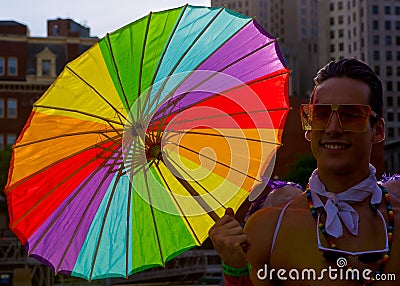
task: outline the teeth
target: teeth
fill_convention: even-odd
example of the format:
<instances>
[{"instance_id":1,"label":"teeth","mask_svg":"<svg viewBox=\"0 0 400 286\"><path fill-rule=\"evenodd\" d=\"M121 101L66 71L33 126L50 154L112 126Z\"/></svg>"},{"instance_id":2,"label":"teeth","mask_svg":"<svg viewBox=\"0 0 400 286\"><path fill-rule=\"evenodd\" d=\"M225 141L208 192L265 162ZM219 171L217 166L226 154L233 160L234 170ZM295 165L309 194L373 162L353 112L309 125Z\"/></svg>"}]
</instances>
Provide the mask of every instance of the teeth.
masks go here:
<instances>
[{"instance_id":1,"label":"teeth","mask_svg":"<svg viewBox=\"0 0 400 286\"><path fill-rule=\"evenodd\" d=\"M334 150L338 150L343 149L347 146L343 144L324 144L324 147L328 149Z\"/></svg>"}]
</instances>

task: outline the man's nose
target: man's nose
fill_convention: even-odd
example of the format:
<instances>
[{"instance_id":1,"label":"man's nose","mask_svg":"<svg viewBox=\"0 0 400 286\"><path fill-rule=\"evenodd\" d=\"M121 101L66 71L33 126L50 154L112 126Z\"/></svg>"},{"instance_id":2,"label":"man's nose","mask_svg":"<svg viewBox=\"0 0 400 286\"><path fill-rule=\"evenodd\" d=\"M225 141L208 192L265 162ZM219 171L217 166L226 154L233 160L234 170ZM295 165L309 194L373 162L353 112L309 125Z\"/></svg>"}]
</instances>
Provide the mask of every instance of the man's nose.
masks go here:
<instances>
[{"instance_id":1,"label":"man's nose","mask_svg":"<svg viewBox=\"0 0 400 286\"><path fill-rule=\"evenodd\" d=\"M325 129L325 132L330 133L344 132L343 131L342 127L338 113L336 111L332 111L330 118Z\"/></svg>"}]
</instances>

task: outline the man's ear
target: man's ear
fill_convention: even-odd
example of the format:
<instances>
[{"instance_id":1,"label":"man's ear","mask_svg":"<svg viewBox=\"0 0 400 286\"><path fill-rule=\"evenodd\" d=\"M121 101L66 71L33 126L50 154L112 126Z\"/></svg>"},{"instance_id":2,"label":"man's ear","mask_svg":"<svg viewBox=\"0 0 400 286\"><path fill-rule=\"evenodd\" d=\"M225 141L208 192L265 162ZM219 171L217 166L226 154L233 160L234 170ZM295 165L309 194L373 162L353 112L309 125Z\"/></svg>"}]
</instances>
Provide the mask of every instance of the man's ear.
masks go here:
<instances>
[{"instance_id":1,"label":"man's ear","mask_svg":"<svg viewBox=\"0 0 400 286\"><path fill-rule=\"evenodd\" d=\"M311 131L307 130L307 132L306 130L304 136L306 140L310 142L311 140Z\"/></svg>"},{"instance_id":2,"label":"man's ear","mask_svg":"<svg viewBox=\"0 0 400 286\"><path fill-rule=\"evenodd\" d=\"M372 142L374 143L378 143L382 142L385 138L385 122L383 118L380 118L374 125L373 129L373 133Z\"/></svg>"}]
</instances>

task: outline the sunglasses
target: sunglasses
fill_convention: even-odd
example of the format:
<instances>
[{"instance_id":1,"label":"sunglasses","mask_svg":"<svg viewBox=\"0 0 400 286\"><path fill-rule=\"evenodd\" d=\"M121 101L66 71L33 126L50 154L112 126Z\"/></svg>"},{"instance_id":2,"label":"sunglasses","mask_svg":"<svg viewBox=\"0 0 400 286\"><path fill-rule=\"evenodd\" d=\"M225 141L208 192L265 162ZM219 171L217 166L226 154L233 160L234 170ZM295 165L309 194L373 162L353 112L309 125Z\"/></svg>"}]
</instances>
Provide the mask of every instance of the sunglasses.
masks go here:
<instances>
[{"instance_id":1,"label":"sunglasses","mask_svg":"<svg viewBox=\"0 0 400 286\"><path fill-rule=\"evenodd\" d=\"M343 131L361 132L365 132L367 127L370 116L377 118L377 113L372 110L369 105L351 104L301 104L300 111L301 119L303 130L308 131L321 131L325 130L331 120L334 113L336 113L340 125Z\"/></svg>"},{"instance_id":2,"label":"sunglasses","mask_svg":"<svg viewBox=\"0 0 400 286\"><path fill-rule=\"evenodd\" d=\"M385 219L379 209L377 209L377 212L381 219L383 223L383 230L386 235L385 248L376 250L371 250L356 252L349 251L336 249L328 248L322 246L320 238L320 231L318 225L319 227L320 219L320 214L318 215L317 222L317 227L316 231L317 233L317 238L318 248L320 251L327 252L332 252L337 253L343 255L357 256L369 254L384 254L388 252L390 248L389 247L389 241Z\"/></svg>"}]
</instances>

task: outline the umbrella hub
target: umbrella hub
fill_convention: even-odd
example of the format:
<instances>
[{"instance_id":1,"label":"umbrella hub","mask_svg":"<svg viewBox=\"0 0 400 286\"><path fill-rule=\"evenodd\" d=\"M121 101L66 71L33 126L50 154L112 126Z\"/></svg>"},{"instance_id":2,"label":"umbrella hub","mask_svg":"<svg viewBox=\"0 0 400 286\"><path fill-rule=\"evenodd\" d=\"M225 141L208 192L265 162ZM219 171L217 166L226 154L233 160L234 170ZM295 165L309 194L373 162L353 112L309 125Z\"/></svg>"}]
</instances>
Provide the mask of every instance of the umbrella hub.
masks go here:
<instances>
[{"instance_id":1,"label":"umbrella hub","mask_svg":"<svg viewBox=\"0 0 400 286\"><path fill-rule=\"evenodd\" d=\"M162 150L160 144L154 143L150 145L149 146L146 153L147 160L150 161L156 159L162 160Z\"/></svg>"}]
</instances>

